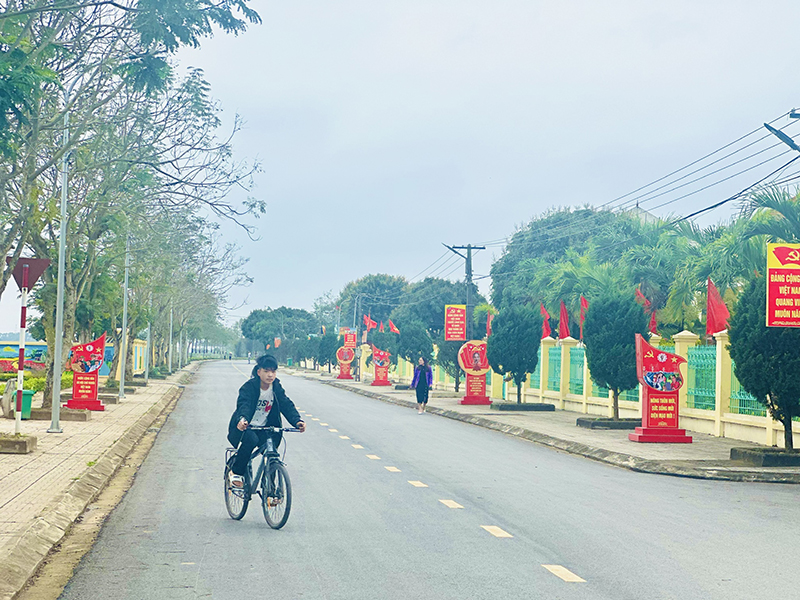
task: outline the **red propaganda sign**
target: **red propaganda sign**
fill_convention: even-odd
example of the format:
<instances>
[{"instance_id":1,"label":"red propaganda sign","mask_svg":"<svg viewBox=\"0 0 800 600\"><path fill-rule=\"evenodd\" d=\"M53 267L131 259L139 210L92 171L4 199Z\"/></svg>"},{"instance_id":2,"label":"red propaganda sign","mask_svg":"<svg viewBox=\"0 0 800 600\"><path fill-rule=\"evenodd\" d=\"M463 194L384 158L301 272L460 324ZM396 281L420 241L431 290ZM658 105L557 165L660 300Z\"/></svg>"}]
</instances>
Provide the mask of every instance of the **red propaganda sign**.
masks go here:
<instances>
[{"instance_id":1,"label":"red propaganda sign","mask_svg":"<svg viewBox=\"0 0 800 600\"><path fill-rule=\"evenodd\" d=\"M355 358L355 353L354 349L346 346L338 348L336 355L339 365L339 374L337 379L353 379L351 372L351 364Z\"/></svg>"},{"instance_id":2,"label":"red propaganda sign","mask_svg":"<svg viewBox=\"0 0 800 600\"><path fill-rule=\"evenodd\" d=\"M72 398L67 403L67 408L96 410L101 411L105 408L98 398L98 377L99 371L103 364L105 348L105 333L99 338L89 343L73 346L70 366L74 373Z\"/></svg>"},{"instance_id":3,"label":"red propaganda sign","mask_svg":"<svg viewBox=\"0 0 800 600\"><path fill-rule=\"evenodd\" d=\"M487 345L486 341L480 340L473 340L464 344L459 351L458 356L459 365L466 374L466 395L459 403L465 405L490 405L491 402L486 394L486 375L491 369L487 357L486 349Z\"/></svg>"},{"instance_id":4,"label":"red propaganda sign","mask_svg":"<svg viewBox=\"0 0 800 600\"><path fill-rule=\"evenodd\" d=\"M766 326L771 327L800 327L800 244L767 244L767 303Z\"/></svg>"},{"instance_id":5,"label":"red propaganda sign","mask_svg":"<svg viewBox=\"0 0 800 600\"><path fill-rule=\"evenodd\" d=\"M637 375L643 391L642 418L642 426L636 428L635 433L629 434L629 440L639 442L678 443L692 443L692 438L686 435L684 430L679 428L679 403L678 392L684 382L679 365L686 363L686 358L661 350L647 343L640 334L636 334Z\"/></svg>"},{"instance_id":6,"label":"red propaganda sign","mask_svg":"<svg viewBox=\"0 0 800 600\"><path fill-rule=\"evenodd\" d=\"M348 364L352 362L355 358L355 352L352 348L346 347L341 347L337 350L336 355L337 359L340 364Z\"/></svg>"},{"instance_id":7,"label":"red propaganda sign","mask_svg":"<svg viewBox=\"0 0 800 600\"><path fill-rule=\"evenodd\" d=\"M357 344L357 332L345 332L344 335L344 348L356 348Z\"/></svg>"},{"instance_id":8,"label":"red propaganda sign","mask_svg":"<svg viewBox=\"0 0 800 600\"><path fill-rule=\"evenodd\" d=\"M445 328L444 341L466 341L466 305L445 305Z\"/></svg>"},{"instance_id":9,"label":"red propaganda sign","mask_svg":"<svg viewBox=\"0 0 800 600\"><path fill-rule=\"evenodd\" d=\"M491 368L488 361L486 349L487 345L486 341L480 340L474 340L464 344L459 351L458 356L459 366L469 375L485 375Z\"/></svg>"},{"instance_id":10,"label":"red propaganda sign","mask_svg":"<svg viewBox=\"0 0 800 600\"><path fill-rule=\"evenodd\" d=\"M381 350L377 348L373 348L372 356L372 360L374 367L375 378L371 384L373 386L390 386L391 384L388 378L388 374L390 363L390 358L391 354L387 351Z\"/></svg>"}]
</instances>

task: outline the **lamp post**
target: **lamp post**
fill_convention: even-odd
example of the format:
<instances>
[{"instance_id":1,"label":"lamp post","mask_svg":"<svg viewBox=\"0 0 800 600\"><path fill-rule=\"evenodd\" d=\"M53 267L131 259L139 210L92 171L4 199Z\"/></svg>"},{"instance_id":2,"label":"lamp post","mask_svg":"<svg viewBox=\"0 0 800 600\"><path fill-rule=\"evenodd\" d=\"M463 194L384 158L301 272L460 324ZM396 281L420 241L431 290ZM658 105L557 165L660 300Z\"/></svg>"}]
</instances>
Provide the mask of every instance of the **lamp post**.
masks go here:
<instances>
[{"instance_id":1,"label":"lamp post","mask_svg":"<svg viewBox=\"0 0 800 600\"><path fill-rule=\"evenodd\" d=\"M64 96L65 104L63 134L62 139L64 150L62 157L61 174L61 193L59 245L57 287L55 336L53 366L53 382L51 412L51 425L47 433L61 433L60 422L61 381L63 335L64 303L65 268L66 239L67 233L68 169L69 153L67 149L70 137L69 130L69 98L74 86L80 80L76 79L71 83Z\"/></svg>"},{"instance_id":2,"label":"lamp post","mask_svg":"<svg viewBox=\"0 0 800 600\"><path fill-rule=\"evenodd\" d=\"M126 240L125 266L124 277L123 319L122 326L121 353L120 361L121 369L119 385L119 392L118 396L120 400L125 399L124 385L125 387L125 378L127 363L127 343L128 321L128 292L129 276L130 256L129 252L130 236L128 236Z\"/></svg>"}]
</instances>

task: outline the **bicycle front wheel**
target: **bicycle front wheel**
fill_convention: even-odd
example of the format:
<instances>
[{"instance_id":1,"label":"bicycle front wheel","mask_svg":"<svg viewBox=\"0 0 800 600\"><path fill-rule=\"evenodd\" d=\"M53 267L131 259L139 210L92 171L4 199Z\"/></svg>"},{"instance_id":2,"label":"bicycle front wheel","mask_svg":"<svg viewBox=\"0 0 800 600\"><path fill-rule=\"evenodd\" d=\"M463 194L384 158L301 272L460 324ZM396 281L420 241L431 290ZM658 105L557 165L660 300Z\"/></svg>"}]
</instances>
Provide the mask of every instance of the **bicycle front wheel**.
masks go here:
<instances>
[{"instance_id":1,"label":"bicycle front wheel","mask_svg":"<svg viewBox=\"0 0 800 600\"><path fill-rule=\"evenodd\" d=\"M268 473L264 473L262 487L262 509L267 524L274 529L279 529L283 527L289 518L291 507L291 486L287 470L283 465L274 461L268 468Z\"/></svg>"},{"instance_id":2,"label":"bicycle front wheel","mask_svg":"<svg viewBox=\"0 0 800 600\"><path fill-rule=\"evenodd\" d=\"M234 459L233 456L225 468L224 479L224 488L226 508L230 517L235 520L241 520L246 512L249 502L249 498L246 492L240 488L235 488L230 485L229 478L231 471L232 462Z\"/></svg>"}]
</instances>

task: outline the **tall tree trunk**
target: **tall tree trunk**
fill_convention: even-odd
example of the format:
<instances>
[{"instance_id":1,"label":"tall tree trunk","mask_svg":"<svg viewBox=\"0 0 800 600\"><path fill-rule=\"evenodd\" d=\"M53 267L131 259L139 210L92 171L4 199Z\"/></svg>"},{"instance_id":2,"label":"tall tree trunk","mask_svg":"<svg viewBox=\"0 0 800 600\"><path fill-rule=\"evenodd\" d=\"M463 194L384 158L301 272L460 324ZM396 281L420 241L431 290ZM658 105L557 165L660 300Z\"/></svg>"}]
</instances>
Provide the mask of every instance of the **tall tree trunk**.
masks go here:
<instances>
[{"instance_id":1,"label":"tall tree trunk","mask_svg":"<svg viewBox=\"0 0 800 600\"><path fill-rule=\"evenodd\" d=\"M784 418L783 422L784 430L784 440L785 448L788 452L793 450L793 432L792 428L793 424L791 412L784 411Z\"/></svg>"},{"instance_id":2,"label":"tall tree trunk","mask_svg":"<svg viewBox=\"0 0 800 600\"><path fill-rule=\"evenodd\" d=\"M619 420L619 389L612 389L613 395L613 414L612 418L615 422Z\"/></svg>"},{"instance_id":3,"label":"tall tree trunk","mask_svg":"<svg viewBox=\"0 0 800 600\"><path fill-rule=\"evenodd\" d=\"M461 369L457 370L454 378L455 384L455 392L457 393L459 392L460 384L460 370Z\"/></svg>"},{"instance_id":4,"label":"tall tree trunk","mask_svg":"<svg viewBox=\"0 0 800 600\"><path fill-rule=\"evenodd\" d=\"M515 382L517 386L517 403L521 405L522 393L522 382Z\"/></svg>"}]
</instances>

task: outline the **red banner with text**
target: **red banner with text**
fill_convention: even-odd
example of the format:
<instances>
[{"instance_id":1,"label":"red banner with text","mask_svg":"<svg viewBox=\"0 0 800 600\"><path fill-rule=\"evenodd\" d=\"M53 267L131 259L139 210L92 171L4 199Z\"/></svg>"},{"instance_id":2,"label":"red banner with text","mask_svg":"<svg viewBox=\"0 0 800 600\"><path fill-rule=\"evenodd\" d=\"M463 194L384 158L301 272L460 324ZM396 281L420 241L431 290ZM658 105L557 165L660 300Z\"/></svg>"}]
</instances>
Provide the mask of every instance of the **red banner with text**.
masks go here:
<instances>
[{"instance_id":1,"label":"red banner with text","mask_svg":"<svg viewBox=\"0 0 800 600\"><path fill-rule=\"evenodd\" d=\"M444 341L466 341L466 305L445 305L445 328Z\"/></svg>"},{"instance_id":2,"label":"red banner with text","mask_svg":"<svg viewBox=\"0 0 800 600\"><path fill-rule=\"evenodd\" d=\"M771 327L800 327L800 244L782 244L767 244L767 303L766 326Z\"/></svg>"},{"instance_id":3,"label":"red banner with text","mask_svg":"<svg viewBox=\"0 0 800 600\"><path fill-rule=\"evenodd\" d=\"M66 404L67 408L78 409L87 409L101 412L105 407L98 398L98 377L99 371L103 364L105 349L105 333L99 338L86 344L80 344L72 347L71 354L70 367L74 373L72 397Z\"/></svg>"}]
</instances>

